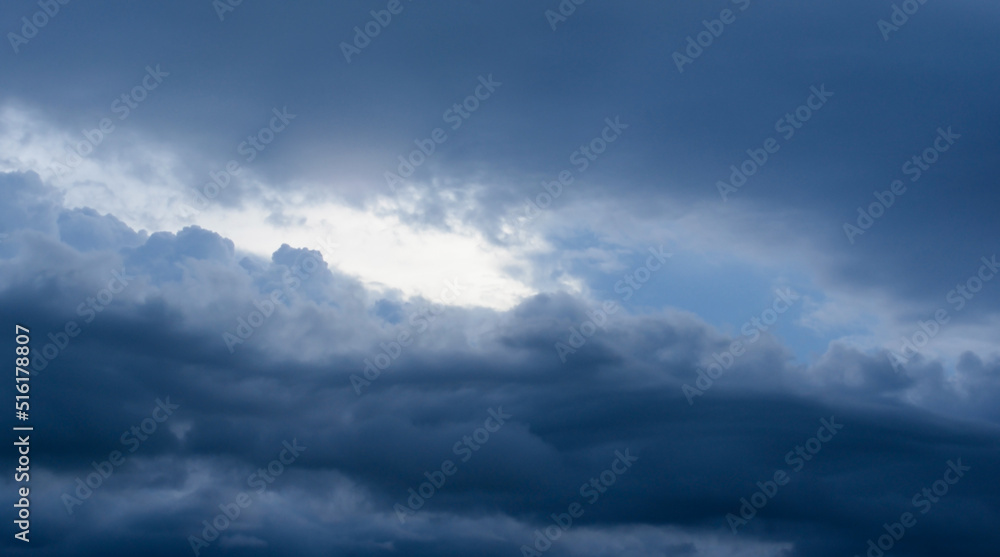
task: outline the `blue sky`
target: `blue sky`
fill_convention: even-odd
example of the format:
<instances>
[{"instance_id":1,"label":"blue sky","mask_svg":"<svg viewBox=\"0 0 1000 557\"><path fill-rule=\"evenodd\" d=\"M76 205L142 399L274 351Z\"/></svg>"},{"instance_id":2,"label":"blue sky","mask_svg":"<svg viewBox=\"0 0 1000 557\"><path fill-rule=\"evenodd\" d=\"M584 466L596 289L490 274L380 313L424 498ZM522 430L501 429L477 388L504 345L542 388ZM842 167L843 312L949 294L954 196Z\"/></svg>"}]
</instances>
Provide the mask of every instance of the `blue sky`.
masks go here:
<instances>
[{"instance_id":1,"label":"blue sky","mask_svg":"<svg viewBox=\"0 0 1000 557\"><path fill-rule=\"evenodd\" d=\"M910 498L960 456L974 468L893 546L896 555L991 555L999 497L988 471L997 465L1000 285L993 282L998 237L996 167L1000 139L998 6L979 1L659 2L242 2L195 0L141 4L11 0L0 6L0 192L0 306L8 320L31 325L41 455L33 485L34 548L8 536L4 554L91 555L116 547L149 555L383 555L861 555L885 522L916 506ZM832 414L848 424L735 535L728 517ZM84 502L67 510L65 494L168 395L182 406ZM400 514L399 503L500 405L512 415L421 507ZM294 438L309 447L206 547L191 539ZM543 552L531 538L578 496L579 483L604 470L626 447L641 456ZM727 352L733 363L710 381L700 375ZM114 271L135 278L100 301ZM618 307L581 339L572 337L606 307ZM54 338L72 321L82 328L63 348ZM795 294L787 310L776 311L781 291ZM766 330L747 323L775 317Z\"/></svg>"}]
</instances>

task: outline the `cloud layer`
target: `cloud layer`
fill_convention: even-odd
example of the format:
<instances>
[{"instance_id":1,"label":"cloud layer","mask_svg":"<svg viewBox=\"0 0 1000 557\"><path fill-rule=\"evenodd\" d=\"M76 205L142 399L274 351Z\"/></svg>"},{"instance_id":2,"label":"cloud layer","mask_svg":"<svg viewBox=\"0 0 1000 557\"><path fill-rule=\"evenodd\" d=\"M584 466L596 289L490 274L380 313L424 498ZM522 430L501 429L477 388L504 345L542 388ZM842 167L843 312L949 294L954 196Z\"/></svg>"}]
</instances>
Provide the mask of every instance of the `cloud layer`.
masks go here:
<instances>
[{"instance_id":1,"label":"cloud layer","mask_svg":"<svg viewBox=\"0 0 1000 557\"><path fill-rule=\"evenodd\" d=\"M0 301L3 316L32 330L32 547L6 537L3 554L78 556L118 553L154 555L674 555L678 556L993 555L997 544L1000 373L996 193L998 7L978 2L819 2L808 5L721 0L699 5L559 1L314 3L186 2L144 6L118 1L97 4L15 1L0 6L6 40L0 97ZM19 481L4 477L3 493L15 493ZM0 459L13 470L17 454L5 450Z\"/></svg>"}]
</instances>

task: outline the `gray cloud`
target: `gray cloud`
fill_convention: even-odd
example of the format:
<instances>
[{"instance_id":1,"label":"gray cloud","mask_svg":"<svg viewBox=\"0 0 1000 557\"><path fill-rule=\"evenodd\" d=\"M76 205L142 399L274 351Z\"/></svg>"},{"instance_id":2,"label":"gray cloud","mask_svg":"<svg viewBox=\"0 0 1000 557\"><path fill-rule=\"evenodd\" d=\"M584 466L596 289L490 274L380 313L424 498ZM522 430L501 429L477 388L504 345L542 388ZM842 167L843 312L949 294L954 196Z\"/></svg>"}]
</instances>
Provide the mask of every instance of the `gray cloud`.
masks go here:
<instances>
[{"instance_id":1,"label":"gray cloud","mask_svg":"<svg viewBox=\"0 0 1000 557\"><path fill-rule=\"evenodd\" d=\"M275 458L284 440L295 438L309 448L226 533L217 550L309 554L330 549L358 555L405 550L414 553L511 554L579 493L580 486L609 465L615 451L628 449L641 458L585 515L553 553L604 554L573 544L577 536L620 536L621 528L647 529L648 544L635 553L710 554L706 541L718 537L734 546L791 543L793 555L832 555L861 550L883 523L912 507L908 496L937 479L947 460L962 457L974 470L909 533L902 547L912 555L935 555L944 539L963 555L989 555L998 496L988 473L997 463L996 378L1000 365L969 354L949 381L931 361L897 377L886 360L836 346L816 366L802 367L770 336L755 345L691 407L680 390L730 340L686 313L616 317L565 366L558 361L551 346L589 307L566 294L541 294L500 316L502 325L474 350L462 334L475 314L454 306L439 316L433 337L419 337L360 398L348 380L391 334L393 326L351 294L353 282L333 268L317 270L230 356L220 336L274 288L307 251L284 247L269 262L240 259L231 241L196 228L139 238L112 217L50 207L49 219L74 232L83 251L55 237L10 229L13 253L2 261L6 281L0 301L9 315L29 315L37 343L72 319L81 322L82 332L35 379L41 409L35 430L44 431L35 521L42 554L95 555L111 544L155 555L187 552L187 539L246 486L246 477ZM785 454L814 434L820 419L834 416L845 428L737 538L729 539L724 517L778 468L787 468ZM491 407L514 416L409 523L399 526L391 507L446 458L460 459L452 446L480 425ZM181 406L160 431L149 437L87 502L68 515L59 497L113 450L123 450L120 434L149 416L156 399L166 397ZM93 295L120 265L135 279L89 324L75 314L76 302ZM60 252L58 259L26 258L28 250ZM24 549L5 541L12 555ZM421 301L404 301L404 313ZM964 536L950 536L958 523Z\"/></svg>"}]
</instances>

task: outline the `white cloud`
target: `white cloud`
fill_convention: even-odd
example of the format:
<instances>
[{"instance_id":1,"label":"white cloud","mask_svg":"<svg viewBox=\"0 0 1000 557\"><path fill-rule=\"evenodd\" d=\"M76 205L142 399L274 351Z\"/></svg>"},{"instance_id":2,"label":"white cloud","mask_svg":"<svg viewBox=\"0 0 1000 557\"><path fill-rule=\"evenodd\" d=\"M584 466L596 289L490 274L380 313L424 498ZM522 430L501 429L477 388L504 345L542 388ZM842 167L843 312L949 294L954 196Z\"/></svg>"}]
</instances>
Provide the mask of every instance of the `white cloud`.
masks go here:
<instances>
[{"instance_id":1,"label":"white cloud","mask_svg":"<svg viewBox=\"0 0 1000 557\"><path fill-rule=\"evenodd\" d=\"M54 127L32 111L9 105L0 110L0 149L6 156L0 162L0 171L35 172L63 193L67 208L91 207L102 213L111 213L131 227L151 231L176 231L193 223L231 238L239 249L267 257L283 244L320 250L327 261L376 290L398 289L405 295L437 299L449 280L463 285L454 304L508 309L536 291L511 276L509 271L520 264L515 249L488 245L477 231L456 223L448 232L405 224L386 210L401 201L384 198L370 208L356 209L332 200L318 201L276 191L246 167L239 178L263 192L235 208L221 204L218 197L197 213L186 204L192 200L193 185L181 178L176 156L141 138L131 138L129 157L119 157L106 143L66 174L55 171L53 153L64 153L79 137Z\"/></svg>"}]
</instances>

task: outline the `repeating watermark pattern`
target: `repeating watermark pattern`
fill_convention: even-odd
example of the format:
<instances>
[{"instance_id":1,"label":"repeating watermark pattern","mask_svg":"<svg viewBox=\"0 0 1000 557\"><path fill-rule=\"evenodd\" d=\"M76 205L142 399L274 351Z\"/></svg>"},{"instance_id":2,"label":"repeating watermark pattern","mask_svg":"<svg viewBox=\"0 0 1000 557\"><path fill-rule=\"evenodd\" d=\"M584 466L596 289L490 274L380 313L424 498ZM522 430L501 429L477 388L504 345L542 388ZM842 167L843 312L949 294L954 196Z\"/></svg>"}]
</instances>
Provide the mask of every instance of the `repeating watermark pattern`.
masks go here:
<instances>
[{"instance_id":1,"label":"repeating watermark pattern","mask_svg":"<svg viewBox=\"0 0 1000 557\"><path fill-rule=\"evenodd\" d=\"M273 142L279 133L283 132L296 116L288 111L288 107L284 106L281 110L272 107L272 116L268 124L262 127L254 134L248 135L246 140L237 145L236 150L238 154L243 155L243 163L250 163ZM209 171L210 181L204 184L200 190L194 189L193 203L185 203L186 207L196 215L207 208L211 200L218 196L242 170L240 162L234 158L225 163L224 171Z\"/></svg>"},{"instance_id":2,"label":"repeating watermark pattern","mask_svg":"<svg viewBox=\"0 0 1000 557\"><path fill-rule=\"evenodd\" d=\"M876 220L882 217L895 201L905 193L907 189L902 180L894 180L890 185L889 190L872 192L876 200L866 209L860 206L856 209L858 214L856 225L845 222L842 227L848 240L853 245L857 236L862 235L873 226ZM931 146L906 161L901 168L903 174L909 176L911 182L917 182L939 159L941 154L949 150L961 135L955 134L949 125L948 129L938 128L938 135Z\"/></svg>"},{"instance_id":3,"label":"repeating watermark pattern","mask_svg":"<svg viewBox=\"0 0 1000 557\"><path fill-rule=\"evenodd\" d=\"M740 498L740 504L739 515L732 513L726 515L727 523L733 534L738 534L738 528L747 525L768 502L776 496L780 487L789 484L791 477L788 471L781 469L774 472L772 479L755 482L759 489L748 498ZM830 442L844 425L835 422L835 417L831 416L829 420L821 418L821 425L815 436L811 437L802 445L798 445L786 454L784 460L791 468L791 473L799 473L804 467L806 462L809 461L821 451L824 444Z\"/></svg>"},{"instance_id":4,"label":"repeating watermark pattern","mask_svg":"<svg viewBox=\"0 0 1000 557\"><path fill-rule=\"evenodd\" d=\"M746 149L748 158L738 165L730 165L731 173L729 179L717 181L716 186L724 202L728 200L729 195L738 191L754 175L767 164L769 158L780 150L781 146L778 139L770 137L762 141L762 147ZM826 90L824 83L810 88L812 94L806 99L805 103L778 119L774 126L775 131L780 134L785 142L789 141L813 116L817 112L825 106L834 93Z\"/></svg>"},{"instance_id":5,"label":"repeating watermark pattern","mask_svg":"<svg viewBox=\"0 0 1000 557\"><path fill-rule=\"evenodd\" d=\"M433 129L426 138L413 140L416 147L407 156L399 155L397 158L399 162L395 172L389 171L384 171L384 177L390 190L396 193L396 186L403 184L403 179L412 176L449 137L446 131L441 126ZM486 77L478 76L478 83L473 92L460 102L455 103L443 112L442 118L445 123L449 123L451 130L458 130L467 119L480 108L481 103L489 99L503 83L495 81L491 73Z\"/></svg>"},{"instance_id":6,"label":"repeating watermark pattern","mask_svg":"<svg viewBox=\"0 0 1000 557\"><path fill-rule=\"evenodd\" d=\"M950 460L946 461L947 466L941 479L934 481L930 488L924 488L913 496L911 500L913 507L920 509L920 514L927 514L940 499L950 491L950 487L958 483L972 467L961 464L961 458L957 458L954 462ZM886 533L878 536L875 540L868 538L865 557L882 557L894 547L905 535L909 528L913 528L917 523L916 517L913 512L906 511L901 514L898 522L884 523L883 528ZM861 557L860 553L853 557Z\"/></svg>"},{"instance_id":7,"label":"repeating watermark pattern","mask_svg":"<svg viewBox=\"0 0 1000 557\"><path fill-rule=\"evenodd\" d=\"M557 6L557 10L547 9L543 14L553 31L557 31L557 25L566 22L576 11L578 6L583 5L588 0L561 0Z\"/></svg>"},{"instance_id":8,"label":"repeating watermark pattern","mask_svg":"<svg viewBox=\"0 0 1000 557\"><path fill-rule=\"evenodd\" d=\"M401 524L404 524L407 518L416 514L446 483L448 478L456 474L459 468L458 464L450 459L444 459L438 469L423 474L428 479L416 488L409 488L405 506L398 502L394 504L393 508ZM460 441L454 443L452 451L456 456L461 456L461 463L469 462L475 451L479 451L491 438L491 434L499 431L502 427L513 415L503 413L502 406L495 409L490 409L482 427L477 428L469 435L463 436Z\"/></svg>"},{"instance_id":9,"label":"repeating watermark pattern","mask_svg":"<svg viewBox=\"0 0 1000 557\"><path fill-rule=\"evenodd\" d=\"M18 54L22 45L26 44L32 39L36 37L41 29L45 27L60 11L60 6L66 6L71 0L40 0L36 3L41 8L30 16L22 17L21 22L20 34L13 32L8 32L8 39L15 54Z\"/></svg>"},{"instance_id":10,"label":"repeating watermark pattern","mask_svg":"<svg viewBox=\"0 0 1000 557\"><path fill-rule=\"evenodd\" d=\"M95 490L99 489L114 472L126 462L128 454L134 453L141 445L145 441L159 429L159 425L165 422L181 406L177 404L170 404L170 397L165 397L165 400L156 399L154 407L149 416L142 420L138 426L133 426L120 435L120 443L127 448L127 454L115 449L109 453L106 459L100 462L95 461L90 464L95 471L88 474L85 479L78 476L75 478L76 488L73 492L76 497L66 492L62 492L61 499L68 514L72 516L75 507L82 505L84 501L90 498Z\"/></svg>"},{"instance_id":11,"label":"repeating watermark pattern","mask_svg":"<svg viewBox=\"0 0 1000 557\"><path fill-rule=\"evenodd\" d=\"M572 354L584 346L590 337L594 335L599 328L606 331L607 316L616 313L620 307L618 303L612 300L604 301L600 308L586 313L587 317L579 326L579 330L574 326L569 327L569 335L566 343L560 341L554 344L555 350L562 363L566 363L568 354ZM647 249L652 255L648 256L644 265L640 265L630 273L625 274L623 279L615 283L614 288L615 292L622 295L622 300L626 301L650 279L653 273L663 267L672 254L663 252L664 248L661 244L658 248L651 247Z\"/></svg>"},{"instance_id":12,"label":"repeating watermark pattern","mask_svg":"<svg viewBox=\"0 0 1000 557\"><path fill-rule=\"evenodd\" d=\"M441 303L422 307L411 313L404 322L409 326L400 330L394 341L380 343L380 351L373 356L364 360L363 378L355 373L350 376L351 385L359 397L362 393L362 388L370 386L372 381L377 380L383 371L389 368L394 361L402 354L403 349L412 345L415 339L427 331L439 315L443 314L447 304L461 295L460 286L457 279L446 281L446 288L442 290L439 296Z\"/></svg>"},{"instance_id":13,"label":"repeating watermark pattern","mask_svg":"<svg viewBox=\"0 0 1000 557\"><path fill-rule=\"evenodd\" d=\"M652 273L662 268L666 263L666 259L671 258L673 254L664 252L664 246L660 245L659 247L649 247L648 250L652 255L648 256L644 265L638 267L632 272L627 274L619 281L614 284L614 291L621 295L622 301L629 301L636 291L640 290L643 286L651 277Z\"/></svg>"},{"instance_id":14,"label":"repeating watermark pattern","mask_svg":"<svg viewBox=\"0 0 1000 557\"><path fill-rule=\"evenodd\" d=\"M736 359L746 353L746 347L758 341L764 331L777 322L778 317L788 311L794 302L800 299L799 295L787 287L782 290L776 290L777 295L769 308L764 310L759 317L755 316L743 324L740 330L747 340L736 340L731 343L729 348L720 353L712 353L713 361L704 368L697 369L697 378L693 387L686 383L682 386L682 391L690 405L694 405L694 398L702 395L714 385L715 380L719 379L735 363Z\"/></svg>"},{"instance_id":15,"label":"repeating watermark pattern","mask_svg":"<svg viewBox=\"0 0 1000 557\"><path fill-rule=\"evenodd\" d=\"M899 352L889 351L887 355L894 370L899 374L904 370L903 366L940 333L941 327L951 321L951 316L947 308L938 308L933 315L933 319L923 320L918 320L919 329L909 336L905 336L901 339ZM945 296L945 300L954 307L954 312L958 312L964 309L969 301L973 299L982 289L986 283L993 279L1000 271L1000 263L994 253L989 260L985 256L980 259L982 263L977 272L948 292Z\"/></svg>"},{"instance_id":16,"label":"repeating watermark pattern","mask_svg":"<svg viewBox=\"0 0 1000 557\"><path fill-rule=\"evenodd\" d=\"M325 235L317 238L318 249L328 263L334 261L337 257L338 253L342 246L338 239L330 235Z\"/></svg>"},{"instance_id":17,"label":"repeating watermark pattern","mask_svg":"<svg viewBox=\"0 0 1000 557\"><path fill-rule=\"evenodd\" d=\"M253 502L252 494L242 491L236 494L234 501L217 505L221 512L211 519L210 523L208 519L202 521L203 529L200 537L196 535L189 535L188 541L195 556L199 556L201 551L209 546L236 521L245 509L251 506ZM283 448L275 459L271 461L264 467L249 475L246 481L248 487L253 489L258 496L266 491L269 485L282 475L286 467L294 463L307 448L299 444L294 437L290 444L287 440L282 441Z\"/></svg>"},{"instance_id":18,"label":"repeating watermark pattern","mask_svg":"<svg viewBox=\"0 0 1000 557\"><path fill-rule=\"evenodd\" d=\"M122 292L135 277L127 275L124 268L119 271L115 270L110 273L112 277L108 282L106 287L100 290L93 296L89 296L76 307L77 315L84 318L84 324L89 324L95 320L98 314L104 311L111 303L116 295ZM44 369L68 347L71 339L77 337L82 331L81 325L74 320L68 320L61 330L47 335L51 342L44 345L41 349L34 352L31 362L32 371L36 373Z\"/></svg>"},{"instance_id":19,"label":"repeating watermark pattern","mask_svg":"<svg viewBox=\"0 0 1000 557\"><path fill-rule=\"evenodd\" d=\"M620 138L623 131L630 126L621 122L621 116L615 116L613 119L609 117L604 119L605 126L597 136L571 153L569 157L570 164L576 168L577 175L582 174L607 150L609 146ZM559 198L564 188L572 184L575 179L573 172L569 169L564 169L558 173L557 180L549 181L544 181L540 184L545 191L536 195L535 199L525 198L526 205L524 215L524 220L529 222L551 206L554 200Z\"/></svg>"},{"instance_id":20,"label":"repeating watermark pattern","mask_svg":"<svg viewBox=\"0 0 1000 557\"><path fill-rule=\"evenodd\" d=\"M567 362L567 355L574 354L585 345L589 338L593 336L598 329L606 330L605 326L608 316L616 313L620 308L619 304L613 300L607 300L597 309L586 312L587 318L579 326L579 330L574 326L570 326L567 342L557 341L554 345L555 352L563 364Z\"/></svg>"},{"instance_id":21,"label":"repeating watermark pattern","mask_svg":"<svg viewBox=\"0 0 1000 557\"><path fill-rule=\"evenodd\" d=\"M355 25L354 29L355 33L351 42L342 41L339 46L348 64L352 63L352 57L361 53L393 20L393 16L401 14L405 7L400 0L389 0L385 9L369 11L372 19L360 27Z\"/></svg>"},{"instance_id":22,"label":"repeating watermark pattern","mask_svg":"<svg viewBox=\"0 0 1000 557\"><path fill-rule=\"evenodd\" d=\"M552 525L534 531L534 538L531 545L521 545L520 550L523 557L539 557L551 548L553 543L572 526L574 519L578 519L585 514L585 507L579 502L574 502L569 504L565 512L551 514ZM608 468L580 486L579 491L580 496L590 505L594 505L607 490L616 483L619 476L624 475L639 458L629 454L629 448L623 452L615 450L615 457Z\"/></svg>"},{"instance_id":23,"label":"repeating watermark pattern","mask_svg":"<svg viewBox=\"0 0 1000 557\"><path fill-rule=\"evenodd\" d=\"M705 29L694 36L687 36L684 51L675 51L672 56L679 73L684 73L684 65L691 64L703 54L724 32L727 26L735 22L737 12L727 8L721 11L718 19L701 21ZM750 0L730 0L739 7L739 12L745 11L750 5Z\"/></svg>"},{"instance_id":24,"label":"repeating watermark pattern","mask_svg":"<svg viewBox=\"0 0 1000 557\"><path fill-rule=\"evenodd\" d=\"M63 176L68 174L79 166L88 157L94 153L100 144L117 129L113 120L107 116L98 121L96 129L82 129L83 140L76 142L71 153L63 157L62 161L58 161L51 165L50 169L58 175ZM111 112L116 115L119 121L125 121L140 105L171 73L162 70L159 64L155 66L145 66L146 73L138 84L115 99L110 106Z\"/></svg>"},{"instance_id":25,"label":"repeating watermark pattern","mask_svg":"<svg viewBox=\"0 0 1000 557\"><path fill-rule=\"evenodd\" d=\"M229 13L234 12L236 8L242 4L244 0L212 0L212 5L221 23Z\"/></svg>"},{"instance_id":26,"label":"repeating watermark pattern","mask_svg":"<svg viewBox=\"0 0 1000 557\"><path fill-rule=\"evenodd\" d=\"M881 19L877 22L877 26L883 37L886 42L890 39L892 33L898 32L910 20L910 16L915 15L922 5L926 4L927 0L904 0L901 4L901 6L894 3L892 6L892 11L889 20Z\"/></svg>"},{"instance_id":27,"label":"repeating watermark pattern","mask_svg":"<svg viewBox=\"0 0 1000 557\"><path fill-rule=\"evenodd\" d=\"M254 334L255 330L261 327L274 312L286 294L292 292L301 286L303 282L309 279L318 269L322 268L322 261L310 252L301 261L285 271L282 280L285 289L277 288L273 289L268 297L253 301L255 309L250 311L245 318L241 316L236 318L236 326L233 333L225 330L222 334L222 338L230 354L234 353L237 346L242 344Z\"/></svg>"}]
</instances>

